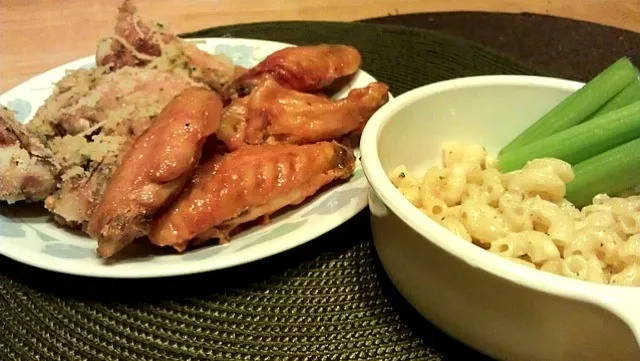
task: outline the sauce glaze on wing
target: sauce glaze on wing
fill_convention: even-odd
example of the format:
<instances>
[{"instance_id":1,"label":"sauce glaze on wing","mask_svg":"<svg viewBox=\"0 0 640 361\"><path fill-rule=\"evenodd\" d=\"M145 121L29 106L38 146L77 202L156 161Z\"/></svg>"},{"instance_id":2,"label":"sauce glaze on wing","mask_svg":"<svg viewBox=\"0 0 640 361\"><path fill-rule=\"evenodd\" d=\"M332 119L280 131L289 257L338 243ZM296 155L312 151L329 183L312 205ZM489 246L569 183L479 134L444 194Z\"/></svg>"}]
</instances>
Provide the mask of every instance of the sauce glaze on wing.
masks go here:
<instances>
[{"instance_id":1,"label":"sauce glaze on wing","mask_svg":"<svg viewBox=\"0 0 640 361\"><path fill-rule=\"evenodd\" d=\"M351 133L360 133L371 116L389 100L388 88L385 84L378 82L371 83L365 87L351 90L346 98L335 100L322 96L300 92L283 87L269 75L264 75L258 84L248 96L234 100L223 112L221 124L216 136L232 151L246 144L280 143L295 144L304 144L336 139Z\"/></svg>"},{"instance_id":2,"label":"sauce glaze on wing","mask_svg":"<svg viewBox=\"0 0 640 361\"><path fill-rule=\"evenodd\" d=\"M285 48L271 54L264 60L235 80L226 90L230 98L246 96L260 80L263 74L271 74L279 84L287 88L303 92L312 92L320 90L330 85L336 80L356 73L360 66L362 59L360 54L356 48L347 45L327 44L320 44Z\"/></svg>"},{"instance_id":3,"label":"sauce glaze on wing","mask_svg":"<svg viewBox=\"0 0 640 361\"><path fill-rule=\"evenodd\" d=\"M234 152L214 156L199 167L190 183L186 186L179 198L162 214L153 221L149 237L154 244L161 246L171 246L182 252L194 238L199 243L215 237L226 243L229 233L239 225L273 213L286 206L298 204L324 186L335 180L348 178L354 170L355 160L352 150L334 142L321 142L316 144L300 145L269 145L247 146Z\"/></svg>"},{"instance_id":4,"label":"sauce glaze on wing","mask_svg":"<svg viewBox=\"0 0 640 361\"><path fill-rule=\"evenodd\" d=\"M200 88L189 88L172 100L162 111L153 125L136 140L119 165L106 188L100 202L92 215L86 231L98 240L98 253L103 257L109 257L133 240L146 234L148 230L150 221L156 211L175 196L190 177L200 158L203 144L208 136L215 132L219 124L222 105L220 97L214 92Z\"/></svg>"}]
</instances>

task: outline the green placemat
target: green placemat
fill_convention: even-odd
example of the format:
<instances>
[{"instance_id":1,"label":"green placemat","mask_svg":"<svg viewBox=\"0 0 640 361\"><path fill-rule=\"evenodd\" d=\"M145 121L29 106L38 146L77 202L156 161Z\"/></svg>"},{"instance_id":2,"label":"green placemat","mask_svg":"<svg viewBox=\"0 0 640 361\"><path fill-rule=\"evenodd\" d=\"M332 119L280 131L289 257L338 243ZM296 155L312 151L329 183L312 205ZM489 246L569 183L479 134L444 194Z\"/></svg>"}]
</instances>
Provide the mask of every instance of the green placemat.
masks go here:
<instances>
[{"instance_id":1,"label":"green placemat","mask_svg":"<svg viewBox=\"0 0 640 361\"><path fill-rule=\"evenodd\" d=\"M157 280L100 280L67 276L34 269L0 257L0 360L314 360L427 360L482 359L480 355L453 340L422 319L401 299L390 285L379 265L372 245L367 210L327 235L293 250L246 266L192 276ZM365 70L388 84L395 95L424 84L449 78L482 74L537 73L513 60L474 44L436 33L393 26L318 22L287 22L230 26L193 33L189 36L229 36L277 40L299 44L325 42L352 43L363 53Z\"/></svg>"},{"instance_id":2,"label":"green placemat","mask_svg":"<svg viewBox=\"0 0 640 361\"><path fill-rule=\"evenodd\" d=\"M551 72L554 76L587 82L593 74L597 73L623 56L627 56L635 63L640 63L640 33L613 27L582 21L528 13L448 12L446 13L429 13L409 14L362 20L373 23L408 26L438 31L477 42L514 57L532 66Z\"/></svg>"}]
</instances>

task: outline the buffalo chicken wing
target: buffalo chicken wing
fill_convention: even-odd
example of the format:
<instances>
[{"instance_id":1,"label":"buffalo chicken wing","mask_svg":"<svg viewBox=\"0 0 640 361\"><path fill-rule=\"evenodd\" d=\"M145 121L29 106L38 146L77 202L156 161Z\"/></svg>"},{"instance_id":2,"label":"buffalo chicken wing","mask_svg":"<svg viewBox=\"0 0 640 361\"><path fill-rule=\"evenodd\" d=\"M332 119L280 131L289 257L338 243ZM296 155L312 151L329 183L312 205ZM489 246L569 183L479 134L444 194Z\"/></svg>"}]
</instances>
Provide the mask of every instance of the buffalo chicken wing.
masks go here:
<instances>
[{"instance_id":1,"label":"buffalo chicken wing","mask_svg":"<svg viewBox=\"0 0 640 361\"><path fill-rule=\"evenodd\" d=\"M222 108L222 101L216 93L200 88L190 88L181 93L164 108L153 125L135 141L112 176L97 207L92 215L87 228L89 234L98 239L98 253L104 257L109 257L136 238L143 236L147 233L151 219L157 210L178 193L190 177L200 159L203 144L207 137L215 132L218 127Z\"/></svg>"},{"instance_id":2,"label":"buffalo chicken wing","mask_svg":"<svg viewBox=\"0 0 640 361\"><path fill-rule=\"evenodd\" d=\"M246 96L257 85L264 74L269 74L284 87L303 92L313 92L318 91L330 85L337 80L355 74L361 65L361 55L353 46L329 44L321 44L285 48L271 54L264 60L239 77L230 85L226 91L231 98Z\"/></svg>"},{"instance_id":3,"label":"buffalo chicken wing","mask_svg":"<svg viewBox=\"0 0 640 361\"><path fill-rule=\"evenodd\" d=\"M240 225L269 215L286 206L299 204L306 198L316 193L319 189L335 180L348 178L354 170L355 158L351 150L334 142L321 142L316 144L302 145L270 145L246 146L234 152L214 156L199 167L193 178L176 201L152 223L149 237L154 244L161 246L171 246L179 251L184 251L190 242L199 243L214 238L226 243L230 233Z\"/></svg>"},{"instance_id":4,"label":"buffalo chicken wing","mask_svg":"<svg viewBox=\"0 0 640 361\"><path fill-rule=\"evenodd\" d=\"M303 93L283 87L270 76L263 76L261 81L249 96L234 100L224 111L220 128L217 133L218 138L232 151L246 144L280 143L301 144L333 140L348 134L360 132L373 113L388 101L388 88L385 84L377 82L362 88L351 90L346 98L338 100L311 94Z\"/></svg>"}]
</instances>

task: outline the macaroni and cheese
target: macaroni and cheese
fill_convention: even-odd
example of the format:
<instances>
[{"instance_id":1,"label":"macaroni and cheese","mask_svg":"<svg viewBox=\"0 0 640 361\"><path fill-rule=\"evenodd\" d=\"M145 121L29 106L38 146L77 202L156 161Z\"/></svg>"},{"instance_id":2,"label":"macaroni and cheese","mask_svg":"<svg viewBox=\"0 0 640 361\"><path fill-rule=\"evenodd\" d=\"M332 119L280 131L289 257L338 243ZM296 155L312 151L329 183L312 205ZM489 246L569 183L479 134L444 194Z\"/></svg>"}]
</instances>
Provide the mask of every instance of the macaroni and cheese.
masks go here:
<instances>
[{"instance_id":1,"label":"macaroni and cheese","mask_svg":"<svg viewBox=\"0 0 640 361\"><path fill-rule=\"evenodd\" d=\"M408 201L434 220L463 239L520 264L543 271L592 282L621 285L640 286L640 196L610 197L604 194L594 196L592 204L580 210L564 198L567 184L574 176L571 165L561 160L549 158L531 160L519 171L504 174L500 172L483 147L449 142L443 148L443 166L432 167L421 177L413 177L404 166L399 166L388 173L392 182Z\"/></svg>"}]
</instances>

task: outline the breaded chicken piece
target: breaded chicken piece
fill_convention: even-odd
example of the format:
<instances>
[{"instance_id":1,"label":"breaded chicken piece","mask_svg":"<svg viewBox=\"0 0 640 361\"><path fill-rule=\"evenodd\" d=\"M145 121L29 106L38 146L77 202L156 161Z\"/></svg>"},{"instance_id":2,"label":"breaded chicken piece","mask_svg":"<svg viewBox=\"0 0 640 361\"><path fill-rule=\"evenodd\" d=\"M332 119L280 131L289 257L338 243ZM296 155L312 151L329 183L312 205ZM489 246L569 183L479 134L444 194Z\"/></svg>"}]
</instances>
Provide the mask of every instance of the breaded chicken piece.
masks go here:
<instances>
[{"instance_id":1,"label":"breaded chicken piece","mask_svg":"<svg viewBox=\"0 0 640 361\"><path fill-rule=\"evenodd\" d=\"M24 126L15 120L14 113L5 107L0 107L0 201L11 203L19 201L41 201L56 190L56 181L59 169L58 165L54 160L52 152L43 145L38 138L29 133Z\"/></svg>"},{"instance_id":2,"label":"breaded chicken piece","mask_svg":"<svg viewBox=\"0 0 640 361\"><path fill-rule=\"evenodd\" d=\"M142 67L181 72L189 76L196 81L206 84L214 90L220 90L245 71L242 67L235 66L229 59L223 56L210 54L168 32L164 25L143 22L131 0L125 0L119 9L113 36L100 40L96 53L96 64L113 69L117 69L127 66Z\"/></svg>"},{"instance_id":3,"label":"breaded chicken piece","mask_svg":"<svg viewBox=\"0 0 640 361\"><path fill-rule=\"evenodd\" d=\"M84 114L80 109L84 103L89 107L100 95L94 96L95 90L103 81L104 77L109 71L105 68L93 68L91 69L79 69L69 72L56 83L53 91L26 126L29 131L36 135L45 143L55 136L63 136L69 134L76 134L90 126L89 114Z\"/></svg>"},{"instance_id":4,"label":"breaded chicken piece","mask_svg":"<svg viewBox=\"0 0 640 361\"><path fill-rule=\"evenodd\" d=\"M126 67L110 73L103 68L74 70L57 83L53 93L38 110L32 120L28 123L27 128L47 143L54 138L83 133L97 125L111 133L127 136L137 136L149 126L150 118L157 113L178 93L184 89L198 84L183 74L144 68Z\"/></svg>"}]
</instances>

